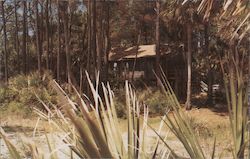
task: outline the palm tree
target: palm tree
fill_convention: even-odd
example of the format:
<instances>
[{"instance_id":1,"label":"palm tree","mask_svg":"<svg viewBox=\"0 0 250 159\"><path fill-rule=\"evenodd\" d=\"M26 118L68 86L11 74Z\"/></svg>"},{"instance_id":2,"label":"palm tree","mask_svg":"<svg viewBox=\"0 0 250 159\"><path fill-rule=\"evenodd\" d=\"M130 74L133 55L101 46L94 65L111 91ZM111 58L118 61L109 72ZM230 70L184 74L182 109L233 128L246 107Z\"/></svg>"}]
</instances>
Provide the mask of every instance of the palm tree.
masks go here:
<instances>
[{"instance_id":1,"label":"palm tree","mask_svg":"<svg viewBox=\"0 0 250 159\"><path fill-rule=\"evenodd\" d=\"M234 158L244 158L245 151L249 140L250 128L248 128L248 138L247 135L247 122L249 122L250 116L250 75L250 60L249 43L247 37L249 36L250 28L250 9L247 1L236 1L227 0L222 6L224 7L217 10L218 13L222 12L221 17L217 22L220 27L218 34L225 42L229 44L228 55L222 64L225 63L226 66L222 65L222 69L224 73L225 85L227 96L228 107L232 134L234 143L233 146L233 152ZM217 6L221 6L214 4L218 1L212 0L202 0L198 8L199 13L204 13L204 18L210 18L211 10ZM243 55L248 49L249 54L248 65L248 94L245 93L246 85L244 81L244 65L243 65L245 58L240 55L241 50L243 50ZM246 100L248 95L248 117L247 114L247 104ZM250 157L250 149L248 149L248 153ZM218 17L211 17L215 19Z\"/></svg>"},{"instance_id":2,"label":"palm tree","mask_svg":"<svg viewBox=\"0 0 250 159\"><path fill-rule=\"evenodd\" d=\"M193 25L195 25L194 14L195 16L196 12L195 7L194 9L195 3L193 2L188 3L184 5L183 5L178 1L170 1L172 2L168 2L170 7L166 8L166 9L163 13L168 21L171 23L179 24L183 26L183 33L184 31L183 39L184 49L186 52L185 57L186 61L187 75L187 81L186 86L187 90L186 95L186 100L185 107L186 105L186 110L190 110L192 108L191 104L192 88L192 41Z\"/></svg>"}]
</instances>

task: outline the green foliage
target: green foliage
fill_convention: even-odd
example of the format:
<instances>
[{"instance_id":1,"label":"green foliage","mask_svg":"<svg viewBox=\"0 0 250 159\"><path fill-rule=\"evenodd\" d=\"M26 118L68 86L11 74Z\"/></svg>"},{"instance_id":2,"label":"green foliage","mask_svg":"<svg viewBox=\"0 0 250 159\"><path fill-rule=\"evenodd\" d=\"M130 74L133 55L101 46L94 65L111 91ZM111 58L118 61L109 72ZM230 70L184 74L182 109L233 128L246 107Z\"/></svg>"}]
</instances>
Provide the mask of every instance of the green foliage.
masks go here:
<instances>
[{"instance_id":1,"label":"green foliage","mask_svg":"<svg viewBox=\"0 0 250 159\"><path fill-rule=\"evenodd\" d=\"M149 113L152 115L161 115L165 114L166 111L169 106L170 103L166 99L163 93L155 88L148 88L144 90L137 90L137 93L138 99L142 104L146 104L147 105L149 109ZM125 118L127 118L126 117L125 98L123 97L125 96L124 89L118 89L114 91L116 95L114 98L115 106L117 113L118 117Z\"/></svg>"},{"instance_id":2,"label":"green foliage","mask_svg":"<svg viewBox=\"0 0 250 159\"><path fill-rule=\"evenodd\" d=\"M205 154L202 148L197 136L196 137L195 131L192 126L190 121L191 121L188 115L184 112L173 91L162 70L162 74L161 77L157 77L157 80L159 80L163 91L167 100L170 102L170 109L172 110L171 115L167 112L164 119L163 117L162 120L165 124L172 132L178 139L183 145L185 149L191 158L202 159L206 159ZM162 141L175 157L175 158L179 158L179 156L173 151L171 147L165 140L161 138ZM159 137L159 133L157 133L158 135Z\"/></svg>"},{"instance_id":3,"label":"green foliage","mask_svg":"<svg viewBox=\"0 0 250 159\"><path fill-rule=\"evenodd\" d=\"M247 85L245 81L244 83L244 66L235 62L235 61L240 59L235 59L235 55L229 54L228 53L227 60L222 67L224 75L224 79L227 101L229 114L230 124L233 141L233 156L235 159L238 158L244 158L244 154L249 143L248 129L249 119L247 113L248 109L247 96L247 89L246 91ZM243 58L239 60L244 60L244 58Z\"/></svg>"},{"instance_id":4,"label":"green foliage","mask_svg":"<svg viewBox=\"0 0 250 159\"><path fill-rule=\"evenodd\" d=\"M38 73L32 73L32 74L25 76L27 75L19 75L16 77L10 79L9 81L9 85L4 87L0 88L0 110L4 111L3 114L9 114L7 113L23 115L25 116L32 115L32 109L35 107L39 109L44 109L44 108L40 102L39 102L37 97L46 103L55 103L55 96L54 92L50 89L48 83L49 79L51 79L51 75L47 74L44 74L41 78Z\"/></svg>"},{"instance_id":5,"label":"green foliage","mask_svg":"<svg viewBox=\"0 0 250 159\"><path fill-rule=\"evenodd\" d=\"M123 136L121 130L114 103L114 95L109 86L102 85L102 89L105 96L101 99L98 93L98 86L94 86L88 78L93 96L93 105L91 105L82 100L78 92L74 88L77 98L76 100L79 106L80 112L76 109L74 103L58 84L56 82L52 82L51 84L58 94L58 98L63 105L61 110L57 109L55 114L58 120L51 120L50 117L39 111L37 113L55 125L61 131L67 134L64 140L65 143L69 144L71 149L74 154L81 158L119 158L123 159L132 158L147 158L151 153L146 151L146 130L147 124L143 122L142 129L140 127L140 117L142 117L146 123L147 122L148 114L146 109L144 115L140 115L140 106L136 98L135 93L131 88L127 82L126 84L124 98L127 100L125 105L127 118L127 143L123 140ZM143 135L139 135L141 131ZM104 109L104 102L106 107Z\"/></svg>"},{"instance_id":6,"label":"green foliage","mask_svg":"<svg viewBox=\"0 0 250 159\"><path fill-rule=\"evenodd\" d=\"M155 114L159 114L161 115L165 114L166 111L169 106L170 103L166 99L163 93L159 90L157 90L153 88L148 88L147 90L143 90L143 91L138 93L140 101L143 101L149 108L149 113Z\"/></svg>"}]
</instances>

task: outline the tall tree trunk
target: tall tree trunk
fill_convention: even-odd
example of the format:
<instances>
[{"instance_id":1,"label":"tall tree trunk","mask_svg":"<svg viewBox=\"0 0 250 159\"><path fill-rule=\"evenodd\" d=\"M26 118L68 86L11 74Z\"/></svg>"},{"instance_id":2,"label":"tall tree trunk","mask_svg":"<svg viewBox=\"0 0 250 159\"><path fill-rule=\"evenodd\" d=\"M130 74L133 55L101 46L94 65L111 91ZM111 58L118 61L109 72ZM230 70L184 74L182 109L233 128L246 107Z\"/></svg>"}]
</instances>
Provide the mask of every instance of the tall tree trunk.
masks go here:
<instances>
[{"instance_id":1,"label":"tall tree trunk","mask_svg":"<svg viewBox=\"0 0 250 159\"><path fill-rule=\"evenodd\" d=\"M212 70L210 62L208 62L209 66L209 68L207 76L208 82L207 81L208 86L208 90L207 99L206 103L208 104L212 104L213 102L212 96L213 96L213 70ZM209 56L209 22L205 22L204 27L204 38L205 42L204 51L205 55L203 56Z\"/></svg>"},{"instance_id":2,"label":"tall tree trunk","mask_svg":"<svg viewBox=\"0 0 250 159\"><path fill-rule=\"evenodd\" d=\"M49 39L49 0L46 0L45 14L46 28L45 26L46 32L46 69L49 69L49 44L50 46Z\"/></svg>"},{"instance_id":3,"label":"tall tree trunk","mask_svg":"<svg viewBox=\"0 0 250 159\"><path fill-rule=\"evenodd\" d=\"M160 77L160 55L161 57L160 52L160 1L158 0L156 0L156 15L157 13L156 17L157 15L156 20L155 36L156 44L156 60L155 67L156 65L155 71L156 69L156 75ZM159 85L159 81L157 81L157 85Z\"/></svg>"},{"instance_id":4,"label":"tall tree trunk","mask_svg":"<svg viewBox=\"0 0 250 159\"><path fill-rule=\"evenodd\" d=\"M84 56L84 55L86 52L86 45L85 41L87 32L87 24L86 22L83 26L82 42L82 54L80 68L80 81L79 85L80 89L79 87L79 92L82 93L83 87L84 81L83 83L84 75L83 77L84 71L82 70L86 69L86 66L84 66L84 61L86 60Z\"/></svg>"},{"instance_id":5,"label":"tall tree trunk","mask_svg":"<svg viewBox=\"0 0 250 159\"><path fill-rule=\"evenodd\" d=\"M248 119L250 119L250 36L248 39ZM250 124L248 124L248 136L250 136ZM248 156L250 156L250 145L248 148Z\"/></svg>"},{"instance_id":6,"label":"tall tree trunk","mask_svg":"<svg viewBox=\"0 0 250 159\"><path fill-rule=\"evenodd\" d=\"M58 39L58 43L57 58L57 80L59 83L60 79L60 62L61 46L61 37L60 26L61 28L60 23L60 0L57 0L57 7L58 11L57 16L57 20L58 24L57 25Z\"/></svg>"},{"instance_id":7,"label":"tall tree trunk","mask_svg":"<svg viewBox=\"0 0 250 159\"><path fill-rule=\"evenodd\" d=\"M53 59L54 57L54 55L52 51L53 51L54 44L53 41L53 36L52 29L50 29L51 28L53 27L49 26L49 40L50 40L49 45L49 54L50 60L49 58L50 63L49 66L52 71L54 68L54 64L55 64ZM49 16L50 14L49 19L49 24L53 24L53 20L54 16L53 18L52 13L54 13L52 10L52 0L49 0ZM57 3L56 0L55 3Z\"/></svg>"},{"instance_id":8,"label":"tall tree trunk","mask_svg":"<svg viewBox=\"0 0 250 159\"><path fill-rule=\"evenodd\" d=\"M22 44L22 57L23 69L23 73L26 74L27 72L27 66L26 57L27 59L26 55L27 51L26 49L27 41L26 37L27 39L27 32L26 34L27 30L26 28L27 22L27 17L26 19L27 9L27 5L26 1L23 1L23 33L22 37L23 35Z\"/></svg>"},{"instance_id":9,"label":"tall tree trunk","mask_svg":"<svg viewBox=\"0 0 250 159\"><path fill-rule=\"evenodd\" d=\"M134 75L136 67L138 54L139 50L140 41L141 35L141 31L140 26L137 26L138 33L137 36L136 53L136 56L134 61L132 73L132 81L134 81Z\"/></svg>"},{"instance_id":10,"label":"tall tree trunk","mask_svg":"<svg viewBox=\"0 0 250 159\"><path fill-rule=\"evenodd\" d=\"M71 63L70 54L69 47L70 43L68 42L70 42L69 35L68 30L69 32L68 23L68 1L64 1L64 9L63 14L64 22L63 20L64 30L65 46L66 57L66 61L67 75L68 83L71 84L72 84L71 79Z\"/></svg>"},{"instance_id":11,"label":"tall tree trunk","mask_svg":"<svg viewBox=\"0 0 250 159\"><path fill-rule=\"evenodd\" d=\"M45 1L41 0L43 1L40 1L41 11L41 18L40 23L41 21L40 30L40 37L41 47L42 45L41 49L42 55L44 52L43 44L44 40L44 9L43 2Z\"/></svg>"},{"instance_id":12,"label":"tall tree trunk","mask_svg":"<svg viewBox=\"0 0 250 159\"><path fill-rule=\"evenodd\" d=\"M91 16L92 34L92 43L91 41L92 45L90 46L92 46L91 50L92 52L92 56L94 61L93 64L94 68L96 68L97 64L97 58L96 43L96 0L92 0L91 7L91 14L92 12Z\"/></svg>"},{"instance_id":13,"label":"tall tree trunk","mask_svg":"<svg viewBox=\"0 0 250 159\"><path fill-rule=\"evenodd\" d=\"M7 40L6 25L5 13L4 2L6 1L1 1L2 17L3 26L4 42L4 76L5 82L7 85L8 81L8 60L7 45Z\"/></svg>"},{"instance_id":14,"label":"tall tree trunk","mask_svg":"<svg viewBox=\"0 0 250 159\"><path fill-rule=\"evenodd\" d=\"M187 59L188 76L187 85L187 91L186 106L186 110L191 110L192 106L191 105L191 84L192 78L191 80L192 70L192 45L191 47L192 39L192 31L191 24L188 23L187 26L187 38L188 42L187 46L188 44Z\"/></svg>"},{"instance_id":15,"label":"tall tree trunk","mask_svg":"<svg viewBox=\"0 0 250 159\"><path fill-rule=\"evenodd\" d=\"M91 43L91 32L92 34L91 28L92 30L91 25L91 1L88 1L88 15L87 19L88 25L88 48L87 63L87 71L90 72L90 64L91 50L91 46L92 48Z\"/></svg>"},{"instance_id":16,"label":"tall tree trunk","mask_svg":"<svg viewBox=\"0 0 250 159\"><path fill-rule=\"evenodd\" d=\"M35 7L34 5L35 9L36 19L35 17L36 25L36 46L37 54L38 66L38 70L41 76L41 53L42 55L41 50L42 45L41 47L40 34L40 28L39 13L38 4L38 0L33 1L35 2Z\"/></svg>"},{"instance_id":17,"label":"tall tree trunk","mask_svg":"<svg viewBox=\"0 0 250 159\"><path fill-rule=\"evenodd\" d=\"M14 41L15 45L15 50L17 54L17 69L19 74L20 72L20 63L19 58L20 60L19 44L19 38L18 33L19 29L18 25L19 27L18 22L17 7L17 2L18 4L17 0L15 0L14 5L15 5L14 7L15 23L15 43Z\"/></svg>"},{"instance_id":18,"label":"tall tree trunk","mask_svg":"<svg viewBox=\"0 0 250 159\"><path fill-rule=\"evenodd\" d=\"M99 21L99 27L98 25L99 30L97 32L96 36L97 36L96 40L97 56L97 63L96 63L97 65L96 66L98 72L99 70L101 78L102 78L102 71L101 66L102 62L103 50L103 35L102 37L103 30L102 25L103 27L102 22L102 17Z\"/></svg>"},{"instance_id":19,"label":"tall tree trunk","mask_svg":"<svg viewBox=\"0 0 250 159\"><path fill-rule=\"evenodd\" d=\"M105 41L104 44L104 77L104 81L108 81L108 66L109 68L108 64L110 48L110 40L109 25L110 25L109 21L110 17L109 19L110 13L109 9L110 11L109 1L105 1L104 4L105 2L105 8L106 8L105 12L106 16L105 15L105 20L104 27L105 25L104 41Z\"/></svg>"},{"instance_id":20,"label":"tall tree trunk","mask_svg":"<svg viewBox=\"0 0 250 159\"><path fill-rule=\"evenodd\" d=\"M2 70L2 55L5 55L4 54L3 50L1 53L3 54L1 55L0 56L0 87L3 83L4 81L3 77L4 79L3 75L4 77Z\"/></svg>"},{"instance_id":21,"label":"tall tree trunk","mask_svg":"<svg viewBox=\"0 0 250 159\"><path fill-rule=\"evenodd\" d=\"M31 13L31 2L29 1L27 1L27 13L26 17L27 17L26 23L27 21L26 28L26 51L27 51L26 55L27 71L28 72L30 72L31 63L30 62L31 55L30 46L31 46L31 42L29 42L30 38L29 40L29 31L33 31L34 33L34 30L30 30L33 28L31 26L29 29L29 25L31 25L31 18L32 20Z\"/></svg>"}]
</instances>

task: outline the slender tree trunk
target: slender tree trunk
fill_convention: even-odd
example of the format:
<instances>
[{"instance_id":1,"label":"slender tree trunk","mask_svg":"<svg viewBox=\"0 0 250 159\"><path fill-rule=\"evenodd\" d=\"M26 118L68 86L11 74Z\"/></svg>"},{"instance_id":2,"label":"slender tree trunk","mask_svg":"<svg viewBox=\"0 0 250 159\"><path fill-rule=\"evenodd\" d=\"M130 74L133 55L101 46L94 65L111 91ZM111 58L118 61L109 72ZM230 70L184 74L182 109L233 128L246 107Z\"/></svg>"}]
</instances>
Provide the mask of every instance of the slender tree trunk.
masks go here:
<instances>
[{"instance_id":1,"label":"slender tree trunk","mask_svg":"<svg viewBox=\"0 0 250 159\"><path fill-rule=\"evenodd\" d=\"M137 62L137 60L139 48L140 43L141 33L140 27L137 26L138 30L137 40L136 49L136 55L133 66L132 75L132 81L134 81L134 74Z\"/></svg>"},{"instance_id":2,"label":"slender tree trunk","mask_svg":"<svg viewBox=\"0 0 250 159\"><path fill-rule=\"evenodd\" d=\"M33 28L28 26L31 25L29 26L33 25L31 23L31 2L29 1L27 1L27 10L26 14L27 12L26 19L27 19L26 22L27 22L26 27L26 51L27 51L26 55L27 71L28 72L30 72L31 62L30 64L31 53L30 49L31 43L29 40L30 40L29 37L29 31L31 31L35 32L35 30L30 30Z\"/></svg>"},{"instance_id":3,"label":"slender tree trunk","mask_svg":"<svg viewBox=\"0 0 250 159\"><path fill-rule=\"evenodd\" d=\"M44 49L43 47L44 37L44 10L43 1L44 0L40 1L41 11L41 18L40 23L41 21L40 30L40 42L42 47L41 48L42 55L44 52L43 53Z\"/></svg>"},{"instance_id":4,"label":"slender tree trunk","mask_svg":"<svg viewBox=\"0 0 250 159\"><path fill-rule=\"evenodd\" d=\"M160 1L158 0L156 0L156 15L157 13L156 22L156 28L155 33L156 31L155 35L156 45L156 65L155 63L156 68L155 71L156 69L156 74L159 78L160 76L160 55L161 57L160 52L160 32L159 34L160 30ZM157 85L159 85L159 81L157 79Z\"/></svg>"},{"instance_id":5,"label":"slender tree trunk","mask_svg":"<svg viewBox=\"0 0 250 159\"><path fill-rule=\"evenodd\" d=\"M92 12L91 9L91 5L92 1L88 1L88 13L87 20L88 28L87 26L88 30L88 39L87 43L88 45L87 60L87 71L90 75L91 71L91 55L92 51L91 53L92 45L92 31L91 16ZM89 95L90 95L90 88L87 84L86 94Z\"/></svg>"},{"instance_id":6,"label":"slender tree trunk","mask_svg":"<svg viewBox=\"0 0 250 159\"><path fill-rule=\"evenodd\" d=\"M3 50L1 53L3 54L1 55L0 56L0 86L2 86L3 82L4 82L2 68L2 55L5 55L4 54Z\"/></svg>"},{"instance_id":7,"label":"slender tree trunk","mask_svg":"<svg viewBox=\"0 0 250 159\"><path fill-rule=\"evenodd\" d=\"M52 71L54 69L54 65L52 64L55 64L53 59L54 59L53 49L54 47L53 38L54 38L53 36L52 29L51 30L50 28L52 28L52 26L52 25L49 26L49 39L50 40L49 45L49 60L50 62L49 67ZM49 0L49 16L50 14L49 19L49 24L54 24L53 23L53 18L55 17L51 16L54 14L51 14L55 12L52 11L52 0ZM57 1L54 2L57 3Z\"/></svg>"},{"instance_id":8,"label":"slender tree trunk","mask_svg":"<svg viewBox=\"0 0 250 159\"><path fill-rule=\"evenodd\" d=\"M109 19L110 13L109 9L110 11L109 1L105 1L105 3L104 1L106 10L105 14L106 12L105 21L104 27L105 25L104 41L105 41L104 48L104 81L108 81L108 67L109 67L108 65L109 61L107 60L109 60L110 44L110 40L109 25L110 25L109 21L110 17Z\"/></svg>"},{"instance_id":9,"label":"slender tree trunk","mask_svg":"<svg viewBox=\"0 0 250 159\"><path fill-rule=\"evenodd\" d=\"M250 119L250 36L248 39L248 119ZM250 124L248 124L248 136L250 136ZM250 146L248 146L248 156L250 156Z\"/></svg>"},{"instance_id":10,"label":"slender tree trunk","mask_svg":"<svg viewBox=\"0 0 250 159\"><path fill-rule=\"evenodd\" d=\"M15 49L15 50L17 54L17 69L19 74L20 72L20 63L19 58L20 60L19 44L19 40L18 33L19 29L18 25L19 27L18 22L17 7L17 0L15 0L14 12L15 18L15 47L14 45Z\"/></svg>"},{"instance_id":11,"label":"slender tree trunk","mask_svg":"<svg viewBox=\"0 0 250 159\"><path fill-rule=\"evenodd\" d=\"M68 83L71 84L72 84L71 79L71 62L70 57L69 44L70 46L69 41L70 43L69 35L68 30L69 32L68 23L68 1L64 1L64 9L65 9L63 13L63 17L64 19L63 23L64 27L64 32L65 44L66 60L67 75Z\"/></svg>"},{"instance_id":12,"label":"slender tree trunk","mask_svg":"<svg viewBox=\"0 0 250 159\"><path fill-rule=\"evenodd\" d=\"M4 42L4 76L5 82L7 85L8 81L8 60L7 45L7 40L6 25L5 13L4 2L6 1L1 1L2 17L3 26Z\"/></svg>"},{"instance_id":13,"label":"slender tree trunk","mask_svg":"<svg viewBox=\"0 0 250 159\"><path fill-rule=\"evenodd\" d=\"M33 1L35 2L35 7L34 5L35 9L36 19L35 17L36 25L36 46L37 54L38 66L38 70L41 76L41 47L40 34L40 30L39 23L40 25L39 17L38 2L38 0Z\"/></svg>"},{"instance_id":14,"label":"slender tree trunk","mask_svg":"<svg viewBox=\"0 0 250 159\"><path fill-rule=\"evenodd\" d=\"M92 47L91 49L94 62L93 64L96 69L97 63L97 58L96 43L96 0L92 0L91 7L92 12L91 16L92 34Z\"/></svg>"},{"instance_id":15,"label":"slender tree trunk","mask_svg":"<svg viewBox=\"0 0 250 159\"><path fill-rule=\"evenodd\" d=\"M209 66L209 68L207 76L208 82L207 81L208 87L207 102L205 103L209 104L212 104L213 102L213 87L212 89L213 85L213 71L210 65L210 62L208 62ZM209 22L205 22L204 27L204 38L205 42L204 51L205 55L203 56L209 56Z\"/></svg>"},{"instance_id":16,"label":"slender tree trunk","mask_svg":"<svg viewBox=\"0 0 250 159\"><path fill-rule=\"evenodd\" d=\"M26 30L27 20L26 16L27 12L27 5L26 1L23 1L23 33L22 37L23 35L22 44L22 57L23 69L23 73L26 74L27 72L27 61L26 63L27 59L26 61L27 57L26 56L27 52L26 48L27 42L27 28Z\"/></svg>"},{"instance_id":17,"label":"slender tree trunk","mask_svg":"<svg viewBox=\"0 0 250 159\"><path fill-rule=\"evenodd\" d=\"M87 24L86 22L83 26L82 42L82 54L81 58L80 71L80 82L79 86L80 84L79 92L82 93L83 87L84 81L83 83L84 79L84 75L83 77L84 73L84 69L86 69L86 65L84 65L85 60L86 62L85 56L84 56L87 51L86 50L86 45L85 41L87 32Z\"/></svg>"},{"instance_id":18,"label":"slender tree trunk","mask_svg":"<svg viewBox=\"0 0 250 159\"><path fill-rule=\"evenodd\" d=\"M96 10L96 19L97 23L96 32L96 40L97 56L97 71L101 72L100 73L100 77L102 81L103 75L103 70L102 65L103 61L104 49L104 28L105 14L105 5L104 7L105 1L103 0L102 1L98 1L100 2L95 5L98 5L99 11L98 13ZM102 11L104 11L104 14L100 13L100 9Z\"/></svg>"},{"instance_id":19,"label":"slender tree trunk","mask_svg":"<svg viewBox=\"0 0 250 159\"><path fill-rule=\"evenodd\" d=\"M87 63L87 70L89 74L90 72L91 66L90 68L91 62L91 58L90 60L91 56L92 42L92 32L91 17L91 5L92 1L88 1L88 19L87 17L88 25L88 48Z\"/></svg>"},{"instance_id":20,"label":"slender tree trunk","mask_svg":"<svg viewBox=\"0 0 250 159\"><path fill-rule=\"evenodd\" d=\"M191 84L192 78L191 80L192 70L192 45L191 47L192 39L192 33L191 24L188 23L187 26L187 36L188 44L187 61L188 74L187 87L187 91L186 106L186 110L191 110L192 106L191 105Z\"/></svg>"},{"instance_id":21,"label":"slender tree trunk","mask_svg":"<svg viewBox=\"0 0 250 159\"><path fill-rule=\"evenodd\" d=\"M49 44L50 46L49 39L49 0L46 0L45 15L46 25L45 30L46 28L46 69L49 69L49 53L50 55L49 50Z\"/></svg>"},{"instance_id":22,"label":"slender tree trunk","mask_svg":"<svg viewBox=\"0 0 250 159\"><path fill-rule=\"evenodd\" d=\"M58 43L57 58L57 80L59 83L60 79L60 62L61 46L61 37L60 26L61 28L60 23L60 0L57 0L57 7L58 11L57 16L57 20L58 24L57 25L58 39Z\"/></svg>"}]
</instances>

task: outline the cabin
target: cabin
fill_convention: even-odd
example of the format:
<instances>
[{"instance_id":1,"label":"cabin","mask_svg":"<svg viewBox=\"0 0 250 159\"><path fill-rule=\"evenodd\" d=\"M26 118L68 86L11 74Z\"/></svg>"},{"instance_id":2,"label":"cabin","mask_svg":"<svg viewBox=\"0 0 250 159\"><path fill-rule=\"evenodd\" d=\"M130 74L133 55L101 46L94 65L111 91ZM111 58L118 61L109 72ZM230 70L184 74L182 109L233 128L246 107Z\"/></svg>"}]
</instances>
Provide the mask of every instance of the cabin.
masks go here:
<instances>
[{"instance_id":1,"label":"cabin","mask_svg":"<svg viewBox=\"0 0 250 159\"><path fill-rule=\"evenodd\" d=\"M132 77L135 81L140 80L144 82L148 85L152 85L156 83L156 78L154 72L156 57L156 53L155 48L157 47L154 44L150 45L143 45L131 47L124 47L112 48L110 54L109 52L110 69L112 69L117 79L124 80L132 80ZM161 59L160 57L161 62L161 66L175 92L179 96L185 96L186 80L182 80L186 78L186 70L184 56L181 51L171 51L169 45L161 45L160 47Z\"/></svg>"}]
</instances>

